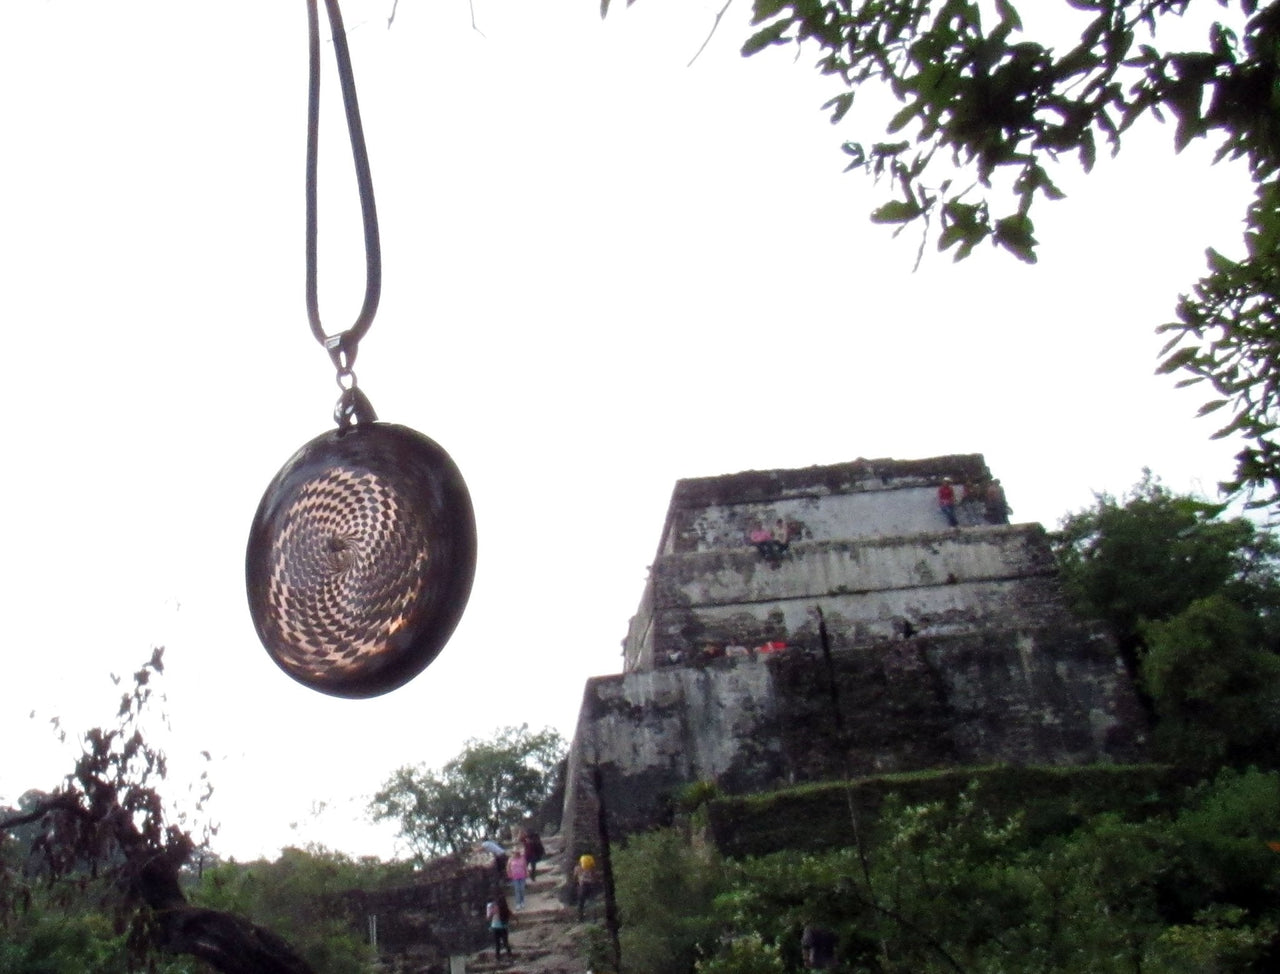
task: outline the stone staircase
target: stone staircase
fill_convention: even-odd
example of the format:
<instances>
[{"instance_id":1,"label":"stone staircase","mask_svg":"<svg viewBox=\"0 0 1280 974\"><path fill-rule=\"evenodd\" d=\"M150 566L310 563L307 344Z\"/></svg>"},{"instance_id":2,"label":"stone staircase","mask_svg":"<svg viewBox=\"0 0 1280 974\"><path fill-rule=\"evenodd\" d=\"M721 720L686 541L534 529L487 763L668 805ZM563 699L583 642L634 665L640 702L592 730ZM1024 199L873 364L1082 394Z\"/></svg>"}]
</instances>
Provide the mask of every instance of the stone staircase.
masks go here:
<instances>
[{"instance_id":1,"label":"stone staircase","mask_svg":"<svg viewBox=\"0 0 1280 974\"><path fill-rule=\"evenodd\" d=\"M582 956L583 932L589 925L600 922L602 910L599 900L589 905L585 923L578 921L576 907L562 903L562 896L567 896L566 887L573 880L564 873L561 837L544 837L547 858L539 863L537 881L526 886L526 900L523 910L515 911L512 896L507 897L514 911L508 928L512 957L504 956L496 962L491 948L469 956L466 960L466 972L501 972L505 974L587 974L587 965Z\"/></svg>"}]
</instances>

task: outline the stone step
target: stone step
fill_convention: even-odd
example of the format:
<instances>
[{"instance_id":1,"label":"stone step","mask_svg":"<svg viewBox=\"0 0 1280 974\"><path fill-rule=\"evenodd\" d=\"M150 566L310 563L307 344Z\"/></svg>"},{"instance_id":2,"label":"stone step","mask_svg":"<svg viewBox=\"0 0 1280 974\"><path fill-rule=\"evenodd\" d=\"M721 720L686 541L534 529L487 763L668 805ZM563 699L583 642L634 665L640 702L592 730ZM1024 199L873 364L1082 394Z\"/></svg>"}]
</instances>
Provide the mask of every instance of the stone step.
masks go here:
<instances>
[{"instance_id":1,"label":"stone step","mask_svg":"<svg viewBox=\"0 0 1280 974\"><path fill-rule=\"evenodd\" d=\"M505 965L510 962L504 953L500 961L495 962L491 949L472 955L468 968L476 971L483 965ZM527 963L541 959L555 952L548 948L527 948L517 951L513 946L512 957Z\"/></svg>"},{"instance_id":2,"label":"stone step","mask_svg":"<svg viewBox=\"0 0 1280 974\"><path fill-rule=\"evenodd\" d=\"M554 951L526 952L515 951L509 959L505 954L500 961L495 961L491 953L482 956L476 955L469 957L466 966L468 974L487 974L500 971L506 974L573 974L581 974L582 967L581 962L574 964L562 957L558 957ZM553 963L546 963L548 958L553 958Z\"/></svg>"},{"instance_id":3,"label":"stone step","mask_svg":"<svg viewBox=\"0 0 1280 974\"><path fill-rule=\"evenodd\" d=\"M557 925L563 923L565 915L569 912L567 908L552 910L528 911L514 913L509 928L514 932L522 929L527 930L549 925Z\"/></svg>"},{"instance_id":4,"label":"stone step","mask_svg":"<svg viewBox=\"0 0 1280 974\"><path fill-rule=\"evenodd\" d=\"M510 886L504 890L508 903L513 909L509 932L512 956L495 960L492 948L467 955L465 967L468 974L583 974L586 966L579 955L580 936L576 908L561 901L567 883L565 873L558 858L561 846L558 837L547 841L548 858L540 864L537 880L526 884L526 902L523 910L514 910L514 900Z\"/></svg>"}]
</instances>

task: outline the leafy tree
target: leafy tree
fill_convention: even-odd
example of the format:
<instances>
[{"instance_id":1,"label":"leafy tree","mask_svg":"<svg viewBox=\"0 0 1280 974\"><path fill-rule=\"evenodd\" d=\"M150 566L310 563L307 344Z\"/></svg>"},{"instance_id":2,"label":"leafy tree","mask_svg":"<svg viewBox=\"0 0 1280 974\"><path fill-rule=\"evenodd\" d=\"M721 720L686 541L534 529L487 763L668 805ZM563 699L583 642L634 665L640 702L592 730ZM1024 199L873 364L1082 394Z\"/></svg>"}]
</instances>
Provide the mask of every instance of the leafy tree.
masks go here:
<instances>
[{"instance_id":1,"label":"leafy tree","mask_svg":"<svg viewBox=\"0 0 1280 974\"><path fill-rule=\"evenodd\" d=\"M1067 591L1082 615L1103 620L1110 628L1155 717L1155 751L1164 760L1206 770L1226 765L1276 767L1280 732L1280 591L1276 539L1246 518L1225 518L1222 506L1170 491L1149 473L1121 500L1099 494L1094 507L1065 518L1054 542Z\"/></svg>"},{"instance_id":2,"label":"leafy tree","mask_svg":"<svg viewBox=\"0 0 1280 974\"><path fill-rule=\"evenodd\" d=\"M691 970L698 957L712 950L721 931L710 911L715 898L725 887L718 856L707 844L691 846L679 829L664 829L633 837L613 855L616 894L621 907L621 953L626 970L640 974L660 974Z\"/></svg>"},{"instance_id":3,"label":"leafy tree","mask_svg":"<svg viewBox=\"0 0 1280 974\"><path fill-rule=\"evenodd\" d=\"M1250 637L1257 645L1274 642L1280 606L1280 581L1276 559L1280 547L1270 535L1245 518L1223 518L1223 506L1170 491L1146 470L1142 480L1120 499L1106 493L1097 495L1095 506L1064 518L1053 542L1067 593L1082 614L1106 622L1134 672L1147 646L1145 623L1167 621L1199 599L1221 595L1249 613L1254 621Z\"/></svg>"},{"instance_id":4,"label":"leafy tree","mask_svg":"<svg viewBox=\"0 0 1280 974\"><path fill-rule=\"evenodd\" d=\"M553 789L555 771L565 752L565 741L553 727L530 733L527 725L499 728L490 740L468 739L462 752L438 770L408 766L397 769L370 801L369 810L375 821L392 820L399 824L399 835L407 842L415 858L421 862L438 855L461 851L488 836L498 835L504 824L512 824L534 814Z\"/></svg>"},{"instance_id":5,"label":"leafy tree","mask_svg":"<svg viewBox=\"0 0 1280 974\"><path fill-rule=\"evenodd\" d=\"M1144 627L1144 637L1150 647L1142 665L1143 681L1157 708L1156 742L1162 755L1179 763L1208 768L1224 765L1275 767L1280 751L1280 656L1258 644L1256 621L1236 604L1220 594L1197 600L1167 622L1154 622Z\"/></svg>"},{"instance_id":6,"label":"leafy tree","mask_svg":"<svg viewBox=\"0 0 1280 974\"><path fill-rule=\"evenodd\" d=\"M0 941L0 970L6 974L80 974L88 970L103 974L127 974L131 968L126 936L114 931L109 918L98 912L76 915L38 903L28 903L22 911L10 917L2 928L4 936Z\"/></svg>"},{"instance_id":7,"label":"leafy tree","mask_svg":"<svg viewBox=\"0 0 1280 974\"><path fill-rule=\"evenodd\" d=\"M190 904L184 891L182 870L197 846L189 831L167 819L157 787L168 771L165 755L147 742L140 727L141 716L151 699L153 679L163 673L163 650L158 649L135 675L132 690L123 695L115 727L93 729L84 734L82 753L61 787L49 794L27 793L22 810L0 816L0 943L6 944L0 956L13 971L99 970L104 971L166 970L159 955L190 955L227 974L310 974L311 969L280 937L233 914Z\"/></svg>"},{"instance_id":8,"label":"leafy tree","mask_svg":"<svg viewBox=\"0 0 1280 974\"><path fill-rule=\"evenodd\" d=\"M752 0L754 32L741 48L746 56L780 44L815 52L817 70L833 79L836 91L827 103L834 123L848 118L883 135L844 143L850 169L861 169L889 186L891 197L870 215L875 223L921 226L923 238L963 259L985 240L1027 262L1036 260L1035 204L1064 197L1052 174L1065 163L1091 171L1101 148L1117 153L1127 132L1142 117L1172 121L1172 146L1178 152L1195 139L1209 140L1216 159L1244 160L1256 191L1245 215L1244 255L1236 260L1210 249L1207 273L1178 303L1176 319L1159 327L1170 335L1160 369L1184 374L1184 383L1206 383L1214 390L1202 413L1230 407L1233 416L1217 434L1239 433L1248 440L1228 488L1263 492L1259 503L1280 502L1280 446L1274 441L1280 414L1280 118L1275 110L1280 67L1280 1L1218 0L1218 20L1206 25L1204 41L1185 50L1179 44L1179 21L1194 5L1185 0L1035 0L1035 15L1054 7L1039 37L1028 36L1012 0L938 0ZM898 110L881 112L877 92L892 96Z\"/></svg>"}]
</instances>

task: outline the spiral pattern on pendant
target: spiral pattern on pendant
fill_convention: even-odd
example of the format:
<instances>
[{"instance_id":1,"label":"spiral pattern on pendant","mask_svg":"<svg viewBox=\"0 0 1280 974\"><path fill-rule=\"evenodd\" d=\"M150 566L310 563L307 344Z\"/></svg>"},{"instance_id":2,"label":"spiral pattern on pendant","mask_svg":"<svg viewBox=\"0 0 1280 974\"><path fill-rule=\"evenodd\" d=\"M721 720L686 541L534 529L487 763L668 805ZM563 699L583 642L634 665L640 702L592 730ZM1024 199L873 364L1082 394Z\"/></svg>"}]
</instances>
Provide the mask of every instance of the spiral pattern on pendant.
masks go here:
<instances>
[{"instance_id":1,"label":"spiral pattern on pendant","mask_svg":"<svg viewBox=\"0 0 1280 974\"><path fill-rule=\"evenodd\" d=\"M412 505L390 482L371 471L332 467L300 485L271 544L267 605L280 662L300 678L336 678L366 666L384 654L400 650L410 633L404 633L423 589L429 558L428 532Z\"/></svg>"}]
</instances>

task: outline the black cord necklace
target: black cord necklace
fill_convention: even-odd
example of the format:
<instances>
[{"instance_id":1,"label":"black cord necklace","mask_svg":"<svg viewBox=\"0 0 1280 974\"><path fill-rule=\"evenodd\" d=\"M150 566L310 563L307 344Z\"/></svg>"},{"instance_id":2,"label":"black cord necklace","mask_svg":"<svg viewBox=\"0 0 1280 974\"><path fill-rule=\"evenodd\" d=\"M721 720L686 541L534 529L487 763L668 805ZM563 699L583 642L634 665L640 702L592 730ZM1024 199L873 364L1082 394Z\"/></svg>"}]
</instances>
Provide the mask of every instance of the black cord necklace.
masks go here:
<instances>
[{"instance_id":1,"label":"black cord necklace","mask_svg":"<svg viewBox=\"0 0 1280 974\"><path fill-rule=\"evenodd\" d=\"M317 0L307 0L309 32L309 79L306 181L306 303L311 332L331 355L341 393L333 416L338 427L306 443L282 468L265 491L251 528L245 564L250 611L259 636L274 661L294 679L321 692L344 697L370 697L398 688L418 674L440 653L464 611L474 577L476 546L474 515L465 482L449 455L435 442L410 428L379 422L353 371L359 341L366 335L376 312L381 290L381 263L376 210L350 60L338 0L324 0L332 35L363 217L366 260L365 299L355 322L346 330L328 335L320 321L317 293L317 176L320 76L320 50Z\"/></svg>"}]
</instances>

